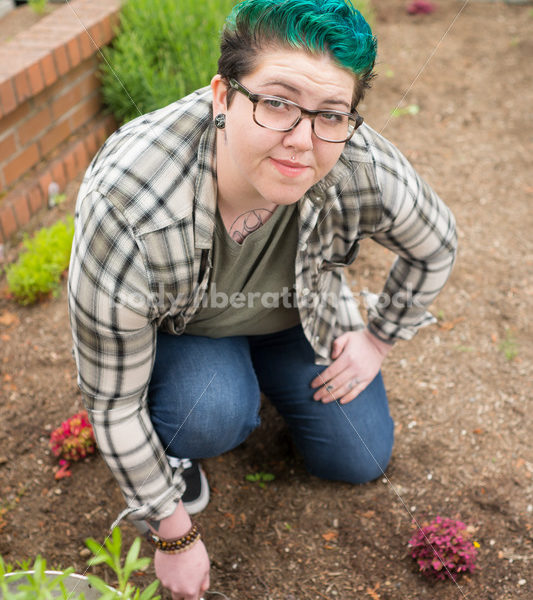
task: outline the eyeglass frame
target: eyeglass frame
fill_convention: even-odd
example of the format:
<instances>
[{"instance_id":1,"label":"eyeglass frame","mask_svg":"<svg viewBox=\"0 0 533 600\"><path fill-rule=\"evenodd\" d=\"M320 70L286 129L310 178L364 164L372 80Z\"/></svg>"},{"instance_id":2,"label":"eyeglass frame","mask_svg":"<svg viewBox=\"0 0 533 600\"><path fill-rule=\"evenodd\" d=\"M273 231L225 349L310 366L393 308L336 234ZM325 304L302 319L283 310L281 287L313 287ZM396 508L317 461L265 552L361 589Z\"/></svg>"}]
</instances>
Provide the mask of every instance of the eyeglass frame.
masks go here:
<instances>
[{"instance_id":1,"label":"eyeglass frame","mask_svg":"<svg viewBox=\"0 0 533 600\"><path fill-rule=\"evenodd\" d=\"M323 109L316 110L306 109L294 102L285 98L273 95L253 93L243 85L233 78L229 78L229 84L232 89L241 93L247 97L253 103L253 120L259 126L273 131L288 132L296 128L304 116L310 117L313 132L317 138L323 141L331 143L345 143L350 140L357 129L362 125L364 118L355 110L350 113L331 109L327 110ZM278 100L295 107L300 110L300 114L297 120L288 128L279 129L267 126L260 123L256 120L256 109L258 102L263 99L269 99ZM355 120L355 127L349 136L342 140L332 140L323 138L315 132L315 120L317 116L324 113L329 114L337 114L350 117Z\"/></svg>"}]
</instances>

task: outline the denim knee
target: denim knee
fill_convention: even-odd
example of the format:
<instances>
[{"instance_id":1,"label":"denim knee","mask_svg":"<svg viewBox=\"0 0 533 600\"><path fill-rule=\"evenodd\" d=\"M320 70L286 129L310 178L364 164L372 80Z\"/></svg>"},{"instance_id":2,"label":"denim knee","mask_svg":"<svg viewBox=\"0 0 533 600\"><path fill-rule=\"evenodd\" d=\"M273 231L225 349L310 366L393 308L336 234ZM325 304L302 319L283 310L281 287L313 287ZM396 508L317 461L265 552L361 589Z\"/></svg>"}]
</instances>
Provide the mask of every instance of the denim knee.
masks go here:
<instances>
[{"instance_id":1,"label":"denim knee","mask_svg":"<svg viewBox=\"0 0 533 600\"><path fill-rule=\"evenodd\" d=\"M354 460L349 466L349 477L345 480L350 483L357 484L361 484L369 482L383 476L388 465L392 454L392 442L389 446L383 445L378 452L374 452L366 461L360 460Z\"/></svg>"},{"instance_id":2,"label":"denim knee","mask_svg":"<svg viewBox=\"0 0 533 600\"><path fill-rule=\"evenodd\" d=\"M175 336L159 333L157 343L157 353L148 393L150 416L156 432L168 454L181 458L205 458L218 455L233 448L243 441L259 423L260 391L252 365L247 340L243 336L215 339L199 336Z\"/></svg>"},{"instance_id":3,"label":"denim knee","mask_svg":"<svg viewBox=\"0 0 533 600\"><path fill-rule=\"evenodd\" d=\"M187 398L187 394L183 389L170 403L166 401L163 409L157 402L151 402L151 420L158 435L166 449L167 454L178 457L197 458L206 458L219 455L234 448L244 441L259 424L260 393L249 386L235 386L232 391L226 389L224 395L217 387L211 393L206 392L199 398Z\"/></svg>"},{"instance_id":4,"label":"denim knee","mask_svg":"<svg viewBox=\"0 0 533 600\"><path fill-rule=\"evenodd\" d=\"M338 456L333 460L315 461L306 463L306 468L309 473L322 479L337 481L342 481L354 484L363 484L374 480L383 475L389 463L392 452L392 446L385 456L369 456L366 460L362 460L361 457L351 457L348 455Z\"/></svg>"},{"instance_id":5,"label":"denim knee","mask_svg":"<svg viewBox=\"0 0 533 600\"><path fill-rule=\"evenodd\" d=\"M340 443L337 448L318 454L314 451L313 456L304 457L306 468L311 474L323 479L348 482L354 484L363 484L374 480L383 475L390 461L393 447L393 423L391 418L390 423L390 431L370 445L361 441L351 446L344 446Z\"/></svg>"}]
</instances>

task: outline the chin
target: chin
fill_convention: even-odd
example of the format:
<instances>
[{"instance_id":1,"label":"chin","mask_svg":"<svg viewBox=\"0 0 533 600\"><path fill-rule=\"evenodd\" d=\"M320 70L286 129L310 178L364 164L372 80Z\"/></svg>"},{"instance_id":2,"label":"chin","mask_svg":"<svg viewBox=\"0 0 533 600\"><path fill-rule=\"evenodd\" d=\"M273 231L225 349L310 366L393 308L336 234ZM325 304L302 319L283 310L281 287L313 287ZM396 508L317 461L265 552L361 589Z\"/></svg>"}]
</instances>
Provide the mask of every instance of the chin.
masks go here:
<instances>
[{"instance_id":1,"label":"chin","mask_svg":"<svg viewBox=\"0 0 533 600\"><path fill-rule=\"evenodd\" d=\"M276 205L283 206L288 206L297 203L305 193L305 190L300 194L288 194L270 195L265 198Z\"/></svg>"},{"instance_id":2,"label":"chin","mask_svg":"<svg viewBox=\"0 0 533 600\"><path fill-rule=\"evenodd\" d=\"M312 186L312 181L308 185L286 186L285 185L272 189L272 187L262 196L268 201L272 202L277 205L290 205L299 201Z\"/></svg>"}]
</instances>

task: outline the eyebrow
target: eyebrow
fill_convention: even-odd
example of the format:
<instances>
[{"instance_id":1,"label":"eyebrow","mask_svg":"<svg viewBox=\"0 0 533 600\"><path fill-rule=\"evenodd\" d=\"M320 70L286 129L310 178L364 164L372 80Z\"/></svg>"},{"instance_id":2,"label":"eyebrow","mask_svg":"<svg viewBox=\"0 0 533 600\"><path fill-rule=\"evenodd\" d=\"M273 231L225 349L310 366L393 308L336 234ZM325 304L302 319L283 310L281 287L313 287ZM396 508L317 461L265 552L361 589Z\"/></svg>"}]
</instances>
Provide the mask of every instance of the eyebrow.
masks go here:
<instances>
[{"instance_id":1,"label":"eyebrow","mask_svg":"<svg viewBox=\"0 0 533 600\"><path fill-rule=\"evenodd\" d=\"M262 84L263 86L272 85L276 85L280 86L297 95L301 95L301 90L295 87L284 81L271 80ZM351 111L351 104L339 99L334 98L330 98L323 101L324 104L328 104L339 105L346 107L347 111Z\"/></svg>"}]
</instances>

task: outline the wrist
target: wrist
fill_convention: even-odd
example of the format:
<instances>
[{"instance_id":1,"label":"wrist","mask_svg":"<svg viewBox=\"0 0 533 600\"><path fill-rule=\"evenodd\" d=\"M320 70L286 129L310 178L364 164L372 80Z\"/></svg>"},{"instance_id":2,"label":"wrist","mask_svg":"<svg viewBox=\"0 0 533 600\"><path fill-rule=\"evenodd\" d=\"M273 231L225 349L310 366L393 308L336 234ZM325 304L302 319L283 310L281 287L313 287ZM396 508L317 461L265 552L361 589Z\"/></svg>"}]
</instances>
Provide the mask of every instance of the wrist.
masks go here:
<instances>
[{"instance_id":1,"label":"wrist","mask_svg":"<svg viewBox=\"0 0 533 600\"><path fill-rule=\"evenodd\" d=\"M377 349L384 358L387 355L393 347L394 343L393 341L386 341L380 338L377 334L373 332L372 328L367 327L365 331L368 338Z\"/></svg>"},{"instance_id":2,"label":"wrist","mask_svg":"<svg viewBox=\"0 0 533 600\"><path fill-rule=\"evenodd\" d=\"M169 516L159 521L148 521L150 531L163 539L175 539L185 535L188 533L192 526L192 522L190 517L186 511L181 500L180 500L176 507L175 511Z\"/></svg>"}]
</instances>

